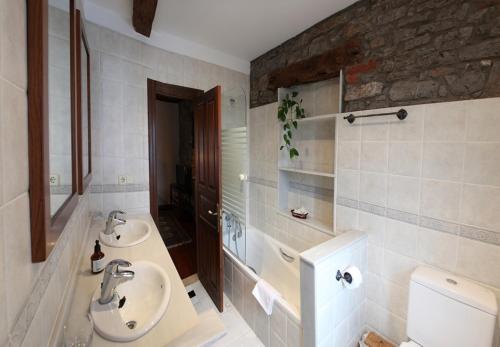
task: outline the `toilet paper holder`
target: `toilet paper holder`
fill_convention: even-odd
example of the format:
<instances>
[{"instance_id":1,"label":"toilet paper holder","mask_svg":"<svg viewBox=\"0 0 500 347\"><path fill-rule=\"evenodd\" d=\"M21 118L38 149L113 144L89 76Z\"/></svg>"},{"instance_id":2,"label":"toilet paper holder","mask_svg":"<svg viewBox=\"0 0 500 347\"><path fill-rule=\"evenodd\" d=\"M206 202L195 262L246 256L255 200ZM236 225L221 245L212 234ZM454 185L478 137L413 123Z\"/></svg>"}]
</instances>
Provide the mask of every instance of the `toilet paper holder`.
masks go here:
<instances>
[{"instance_id":1,"label":"toilet paper holder","mask_svg":"<svg viewBox=\"0 0 500 347\"><path fill-rule=\"evenodd\" d=\"M353 279L352 280L352 275L348 272L344 272L343 275L339 269L336 274L336 280L339 281L342 279L344 280L349 284L351 284Z\"/></svg>"}]
</instances>

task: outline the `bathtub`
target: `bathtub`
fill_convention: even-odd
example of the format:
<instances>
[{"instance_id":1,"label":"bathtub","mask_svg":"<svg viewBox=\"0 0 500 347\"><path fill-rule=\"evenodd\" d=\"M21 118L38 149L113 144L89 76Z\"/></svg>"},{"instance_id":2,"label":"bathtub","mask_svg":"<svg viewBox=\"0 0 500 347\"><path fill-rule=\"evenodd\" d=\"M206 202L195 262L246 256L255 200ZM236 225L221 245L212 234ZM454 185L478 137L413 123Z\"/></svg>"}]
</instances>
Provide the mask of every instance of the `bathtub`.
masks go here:
<instances>
[{"instance_id":1,"label":"bathtub","mask_svg":"<svg viewBox=\"0 0 500 347\"><path fill-rule=\"evenodd\" d=\"M270 346L272 338L279 338L285 346L301 346L300 297L300 272L299 267L300 263L299 254L294 250L278 241L252 226L248 226L246 230L246 265L242 262L228 249L224 246L224 291L236 308L265 345ZM268 317L252 295L251 291L260 278L271 284L282 295L275 303L272 316ZM277 337L276 331L284 333ZM277 324L286 326L273 326Z\"/></svg>"}]
</instances>

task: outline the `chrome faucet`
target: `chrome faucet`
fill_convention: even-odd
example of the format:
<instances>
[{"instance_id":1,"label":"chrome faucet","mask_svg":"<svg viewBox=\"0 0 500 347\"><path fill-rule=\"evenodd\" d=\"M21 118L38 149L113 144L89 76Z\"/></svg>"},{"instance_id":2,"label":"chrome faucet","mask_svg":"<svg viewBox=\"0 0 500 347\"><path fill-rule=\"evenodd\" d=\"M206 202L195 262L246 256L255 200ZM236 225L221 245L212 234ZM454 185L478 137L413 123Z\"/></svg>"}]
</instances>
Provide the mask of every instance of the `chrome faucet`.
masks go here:
<instances>
[{"instance_id":1,"label":"chrome faucet","mask_svg":"<svg viewBox=\"0 0 500 347\"><path fill-rule=\"evenodd\" d=\"M101 295L99 299L99 304L107 304L113 300L115 294L115 290L118 285L125 282L133 279L136 274L132 271L128 270L122 271L119 270L119 266L129 267L133 264L125 260L119 259L115 259L108 263L105 268L103 281L101 285Z\"/></svg>"},{"instance_id":2,"label":"chrome faucet","mask_svg":"<svg viewBox=\"0 0 500 347\"><path fill-rule=\"evenodd\" d=\"M106 228L104 232L105 235L109 235L113 233L114 231L114 227L118 225L125 224L127 220L120 218L117 217L118 213L122 215L127 214L124 211L116 210L109 212L108 218L106 224Z\"/></svg>"}]
</instances>

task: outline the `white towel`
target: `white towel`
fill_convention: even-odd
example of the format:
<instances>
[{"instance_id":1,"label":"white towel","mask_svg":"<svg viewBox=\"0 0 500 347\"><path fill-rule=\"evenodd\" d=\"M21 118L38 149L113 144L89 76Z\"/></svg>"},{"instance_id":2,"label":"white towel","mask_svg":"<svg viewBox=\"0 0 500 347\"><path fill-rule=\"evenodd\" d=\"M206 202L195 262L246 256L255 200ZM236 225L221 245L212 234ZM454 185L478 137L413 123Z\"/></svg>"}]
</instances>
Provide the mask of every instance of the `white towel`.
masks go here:
<instances>
[{"instance_id":1,"label":"white towel","mask_svg":"<svg viewBox=\"0 0 500 347\"><path fill-rule=\"evenodd\" d=\"M253 295L262 307L266 313L269 317L272 313L274 302L277 298L281 297L281 294L268 283L264 279L260 279L255 286L252 292Z\"/></svg>"}]
</instances>

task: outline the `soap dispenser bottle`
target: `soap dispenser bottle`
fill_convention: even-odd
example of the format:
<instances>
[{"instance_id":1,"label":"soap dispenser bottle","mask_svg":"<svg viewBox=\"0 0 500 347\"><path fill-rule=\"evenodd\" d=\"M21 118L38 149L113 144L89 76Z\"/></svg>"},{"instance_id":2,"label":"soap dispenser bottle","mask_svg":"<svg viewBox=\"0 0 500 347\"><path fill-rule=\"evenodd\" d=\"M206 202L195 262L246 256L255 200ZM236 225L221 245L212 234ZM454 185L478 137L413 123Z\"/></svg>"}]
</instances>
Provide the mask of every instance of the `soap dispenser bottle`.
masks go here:
<instances>
[{"instance_id":1,"label":"soap dispenser bottle","mask_svg":"<svg viewBox=\"0 0 500 347\"><path fill-rule=\"evenodd\" d=\"M92 273L96 274L101 272L104 268L104 260L105 254L101 251L101 247L98 239L97 241L96 239L94 248L94 252L91 257L91 269Z\"/></svg>"}]
</instances>

